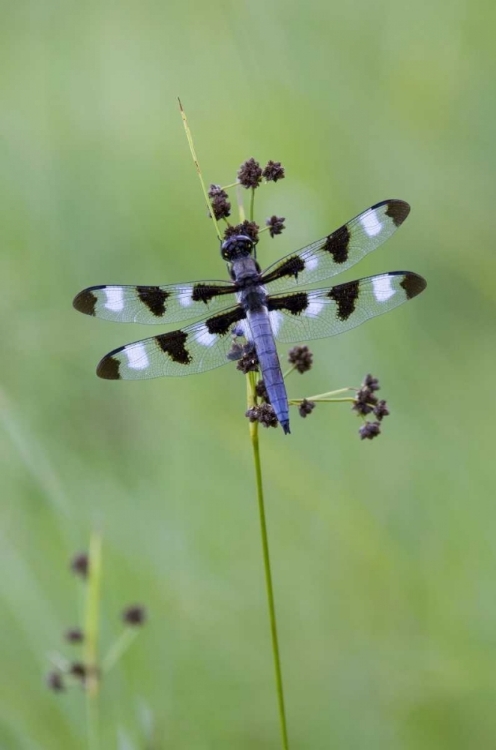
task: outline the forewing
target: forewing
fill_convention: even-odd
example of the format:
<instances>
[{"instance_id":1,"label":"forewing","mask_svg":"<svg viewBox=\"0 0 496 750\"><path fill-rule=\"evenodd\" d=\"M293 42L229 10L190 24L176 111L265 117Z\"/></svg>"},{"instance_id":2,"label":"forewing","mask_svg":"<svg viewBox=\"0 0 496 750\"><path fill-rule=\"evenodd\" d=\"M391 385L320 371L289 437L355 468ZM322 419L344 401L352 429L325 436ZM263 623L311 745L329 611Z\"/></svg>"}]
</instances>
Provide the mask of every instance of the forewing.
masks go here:
<instances>
[{"instance_id":1,"label":"forewing","mask_svg":"<svg viewBox=\"0 0 496 750\"><path fill-rule=\"evenodd\" d=\"M233 345L235 338L243 328L246 314L241 307L237 306L220 314L181 329L128 344L109 353L100 362L97 368L97 376L106 379L142 380L163 376L180 376L197 373L216 368L228 362L228 355Z\"/></svg>"},{"instance_id":2,"label":"forewing","mask_svg":"<svg viewBox=\"0 0 496 750\"><path fill-rule=\"evenodd\" d=\"M74 307L82 313L117 322L131 322L143 324L165 324L203 316L227 308L235 303L234 290L232 283L221 281L201 281L174 285L158 286L132 286L104 285L90 287L80 292L73 301Z\"/></svg>"},{"instance_id":3,"label":"forewing","mask_svg":"<svg viewBox=\"0 0 496 750\"><path fill-rule=\"evenodd\" d=\"M390 272L323 289L297 292L269 297L268 308L274 335L281 342L297 342L336 335L355 327L369 319L387 312L420 294L426 288L426 281L420 276L411 272Z\"/></svg>"},{"instance_id":4,"label":"forewing","mask_svg":"<svg viewBox=\"0 0 496 750\"><path fill-rule=\"evenodd\" d=\"M390 199L374 205L329 235L282 259L270 266L263 274L262 283L269 285L266 291L283 290L306 286L331 277L349 268L388 239L409 215L410 205L402 200Z\"/></svg>"}]
</instances>

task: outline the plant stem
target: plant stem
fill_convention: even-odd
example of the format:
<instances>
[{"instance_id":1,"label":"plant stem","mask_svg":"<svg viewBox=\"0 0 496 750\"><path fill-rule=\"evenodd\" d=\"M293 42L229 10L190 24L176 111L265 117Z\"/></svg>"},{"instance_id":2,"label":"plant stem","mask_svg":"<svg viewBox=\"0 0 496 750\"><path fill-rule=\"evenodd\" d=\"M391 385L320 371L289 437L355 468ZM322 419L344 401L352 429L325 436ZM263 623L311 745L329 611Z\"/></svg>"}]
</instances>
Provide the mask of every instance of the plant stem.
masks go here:
<instances>
[{"instance_id":1,"label":"plant stem","mask_svg":"<svg viewBox=\"0 0 496 750\"><path fill-rule=\"evenodd\" d=\"M261 531L265 576L272 644L279 712L282 743L283 750L289 750L289 743L286 722L281 664L279 650L275 607L271 571L267 530L265 514L261 466L258 433L258 422L250 423L250 434L253 450L256 478L257 492Z\"/></svg>"},{"instance_id":2,"label":"plant stem","mask_svg":"<svg viewBox=\"0 0 496 750\"><path fill-rule=\"evenodd\" d=\"M296 369L296 365L292 365L291 367L286 370L283 374L283 379L285 379Z\"/></svg>"},{"instance_id":3,"label":"plant stem","mask_svg":"<svg viewBox=\"0 0 496 750\"><path fill-rule=\"evenodd\" d=\"M88 575L84 633L85 637L85 654L86 677L85 686L86 692L88 750L98 750L99 746L98 697L99 692L98 653L99 611L102 563L101 554L102 540L100 532L93 531L90 538L89 553L89 571Z\"/></svg>"},{"instance_id":4,"label":"plant stem","mask_svg":"<svg viewBox=\"0 0 496 750\"><path fill-rule=\"evenodd\" d=\"M102 662L102 673L106 675L115 664L127 650L134 641L139 632L139 628L127 627L111 647Z\"/></svg>"},{"instance_id":5,"label":"plant stem","mask_svg":"<svg viewBox=\"0 0 496 750\"><path fill-rule=\"evenodd\" d=\"M184 110L180 99L178 99L182 120L191 154L193 160L195 165L200 182L202 190L209 212L214 224L218 239L221 240L221 235L208 193L202 175L198 159L196 153L192 136Z\"/></svg>"}]
</instances>

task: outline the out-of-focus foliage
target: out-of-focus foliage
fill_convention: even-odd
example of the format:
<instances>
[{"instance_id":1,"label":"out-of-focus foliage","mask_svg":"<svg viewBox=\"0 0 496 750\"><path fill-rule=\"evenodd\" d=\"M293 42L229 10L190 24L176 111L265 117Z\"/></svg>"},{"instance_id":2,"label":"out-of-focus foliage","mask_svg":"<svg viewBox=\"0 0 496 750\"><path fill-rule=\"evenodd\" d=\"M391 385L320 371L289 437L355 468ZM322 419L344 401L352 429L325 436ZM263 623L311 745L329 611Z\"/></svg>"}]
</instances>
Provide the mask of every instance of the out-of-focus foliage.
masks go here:
<instances>
[{"instance_id":1,"label":"out-of-focus foliage","mask_svg":"<svg viewBox=\"0 0 496 750\"><path fill-rule=\"evenodd\" d=\"M0 34L2 69L0 469L2 548L0 663L0 746L6 750L82 750L85 746L85 713L82 693L54 695L42 683L50 652L61 648L61 632L77 623L82 586L68 570L70 555L84 548L95 523L105 531L102 641L119 630L119 611L125 603L144 602L150 619L135 645L102 686L102 747L193 750L279 747L277 716L243 378L232 366L193 378L135 383L102 382L93 373L99 357L117 345L160 331L87 319L71 309L72 296L86 285L102 283L160 283L226 276L181 126L176 97L184 101L207 182L228 184L245 157L283 161L288 178L258 191L258 217L285 216L286 232L259 245L262 265L325 234L371 204L392 196L412 203L412 215L394 238L344 278L386 270L413 269L428 278L427 292L410 304L341 337L313 343L315 364L310 374L290 376L289 396L301 396L359 383L366 371L378 376L392 412L378 441L359 441L359 421L346 406L319 406L306 421L293 414L293 435L263 431L262 450L291 747L430 750L493 746L496 729L496 585L494 427L496 245L495 238L494 2L295 2L193 3L28 0L3 4ZM151 721L155 740L145 740Z\"/></svg>"}]
</instances>

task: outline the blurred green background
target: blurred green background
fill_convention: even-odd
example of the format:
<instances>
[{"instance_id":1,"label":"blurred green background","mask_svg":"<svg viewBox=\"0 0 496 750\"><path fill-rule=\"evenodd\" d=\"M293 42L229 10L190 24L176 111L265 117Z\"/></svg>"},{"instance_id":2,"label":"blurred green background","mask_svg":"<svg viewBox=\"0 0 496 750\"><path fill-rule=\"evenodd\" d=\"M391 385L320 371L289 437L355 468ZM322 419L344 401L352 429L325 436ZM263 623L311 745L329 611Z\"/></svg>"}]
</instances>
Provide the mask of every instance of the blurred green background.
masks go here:
<instances>
[{"instance_id":1,"label":"blurred green background","mask_svg":"<svg viewBox=\"0 0 496 750\"><path fill-rule=\"evenodd\" d=\"M293 434L286 439L279 429L261 432L268 518L291 748L422 749L496 747L496 527L494 451L495 191L494 3L436 0L409 2L201 2L24 0L2 3L0 53L2 76L0 461L2 550L0 663L0 748L8 750L82 750L87 744L83 693L52 694L43 683L54 651L75 659L78 650L61 642L63 629L78 622L83 586L69 571L70 556L86 548L94 525L105 530L101 650L121 631L120 610L134 601L147 605L150 623L102 686L102 748L204 750L280 747L255 491L242 377L229 366L194 378L118 383L99 381L93 372L100 356L117 346L160 330L87 319L71 309L72 296L87 285L103 283L159 284L225 275L184 135L175 98L184 100L206 181L227 184L245 157L283 161L288 179L259 191L257 213L261 221L273 213L286 217L287 232L258 246L262 265L329 232L371 204L392 196L410 201L413 213L399 233L343 279L386 270L411 269L428 278L427 292L412 303L341 337L312 343L316 365L307 376L292 375L288 392L295 397L360 383L366 371L378 376L392 412L378 441L359 441L359 422L346 405L320 406L305 422L293 413Z\"/></svg>"}]
</instances>

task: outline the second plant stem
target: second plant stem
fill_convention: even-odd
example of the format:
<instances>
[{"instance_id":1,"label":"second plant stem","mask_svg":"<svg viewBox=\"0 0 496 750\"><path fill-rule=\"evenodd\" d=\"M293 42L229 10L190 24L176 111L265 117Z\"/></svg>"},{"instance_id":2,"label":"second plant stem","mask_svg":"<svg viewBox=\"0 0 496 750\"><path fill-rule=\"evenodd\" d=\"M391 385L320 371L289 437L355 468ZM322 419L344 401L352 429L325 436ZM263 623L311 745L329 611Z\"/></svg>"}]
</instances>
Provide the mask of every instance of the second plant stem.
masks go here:
<instances>
[{"instance_id":1,"label":"second plant stem","mask_svg":"<svg viewBox=\"0 0 496 750\"><path fill-rule=\"evenodd\" d=\"M281 663L278 640L276 615L272 579L267 528L265 513L262 477L258 433L258 422L250 423L250 434L253 450L255 469L259 514L266 586L273 654L280 723L282 744L283 750L289 750L289 745L286 720L283 685Z\"/></svg>"}]
</instances>

